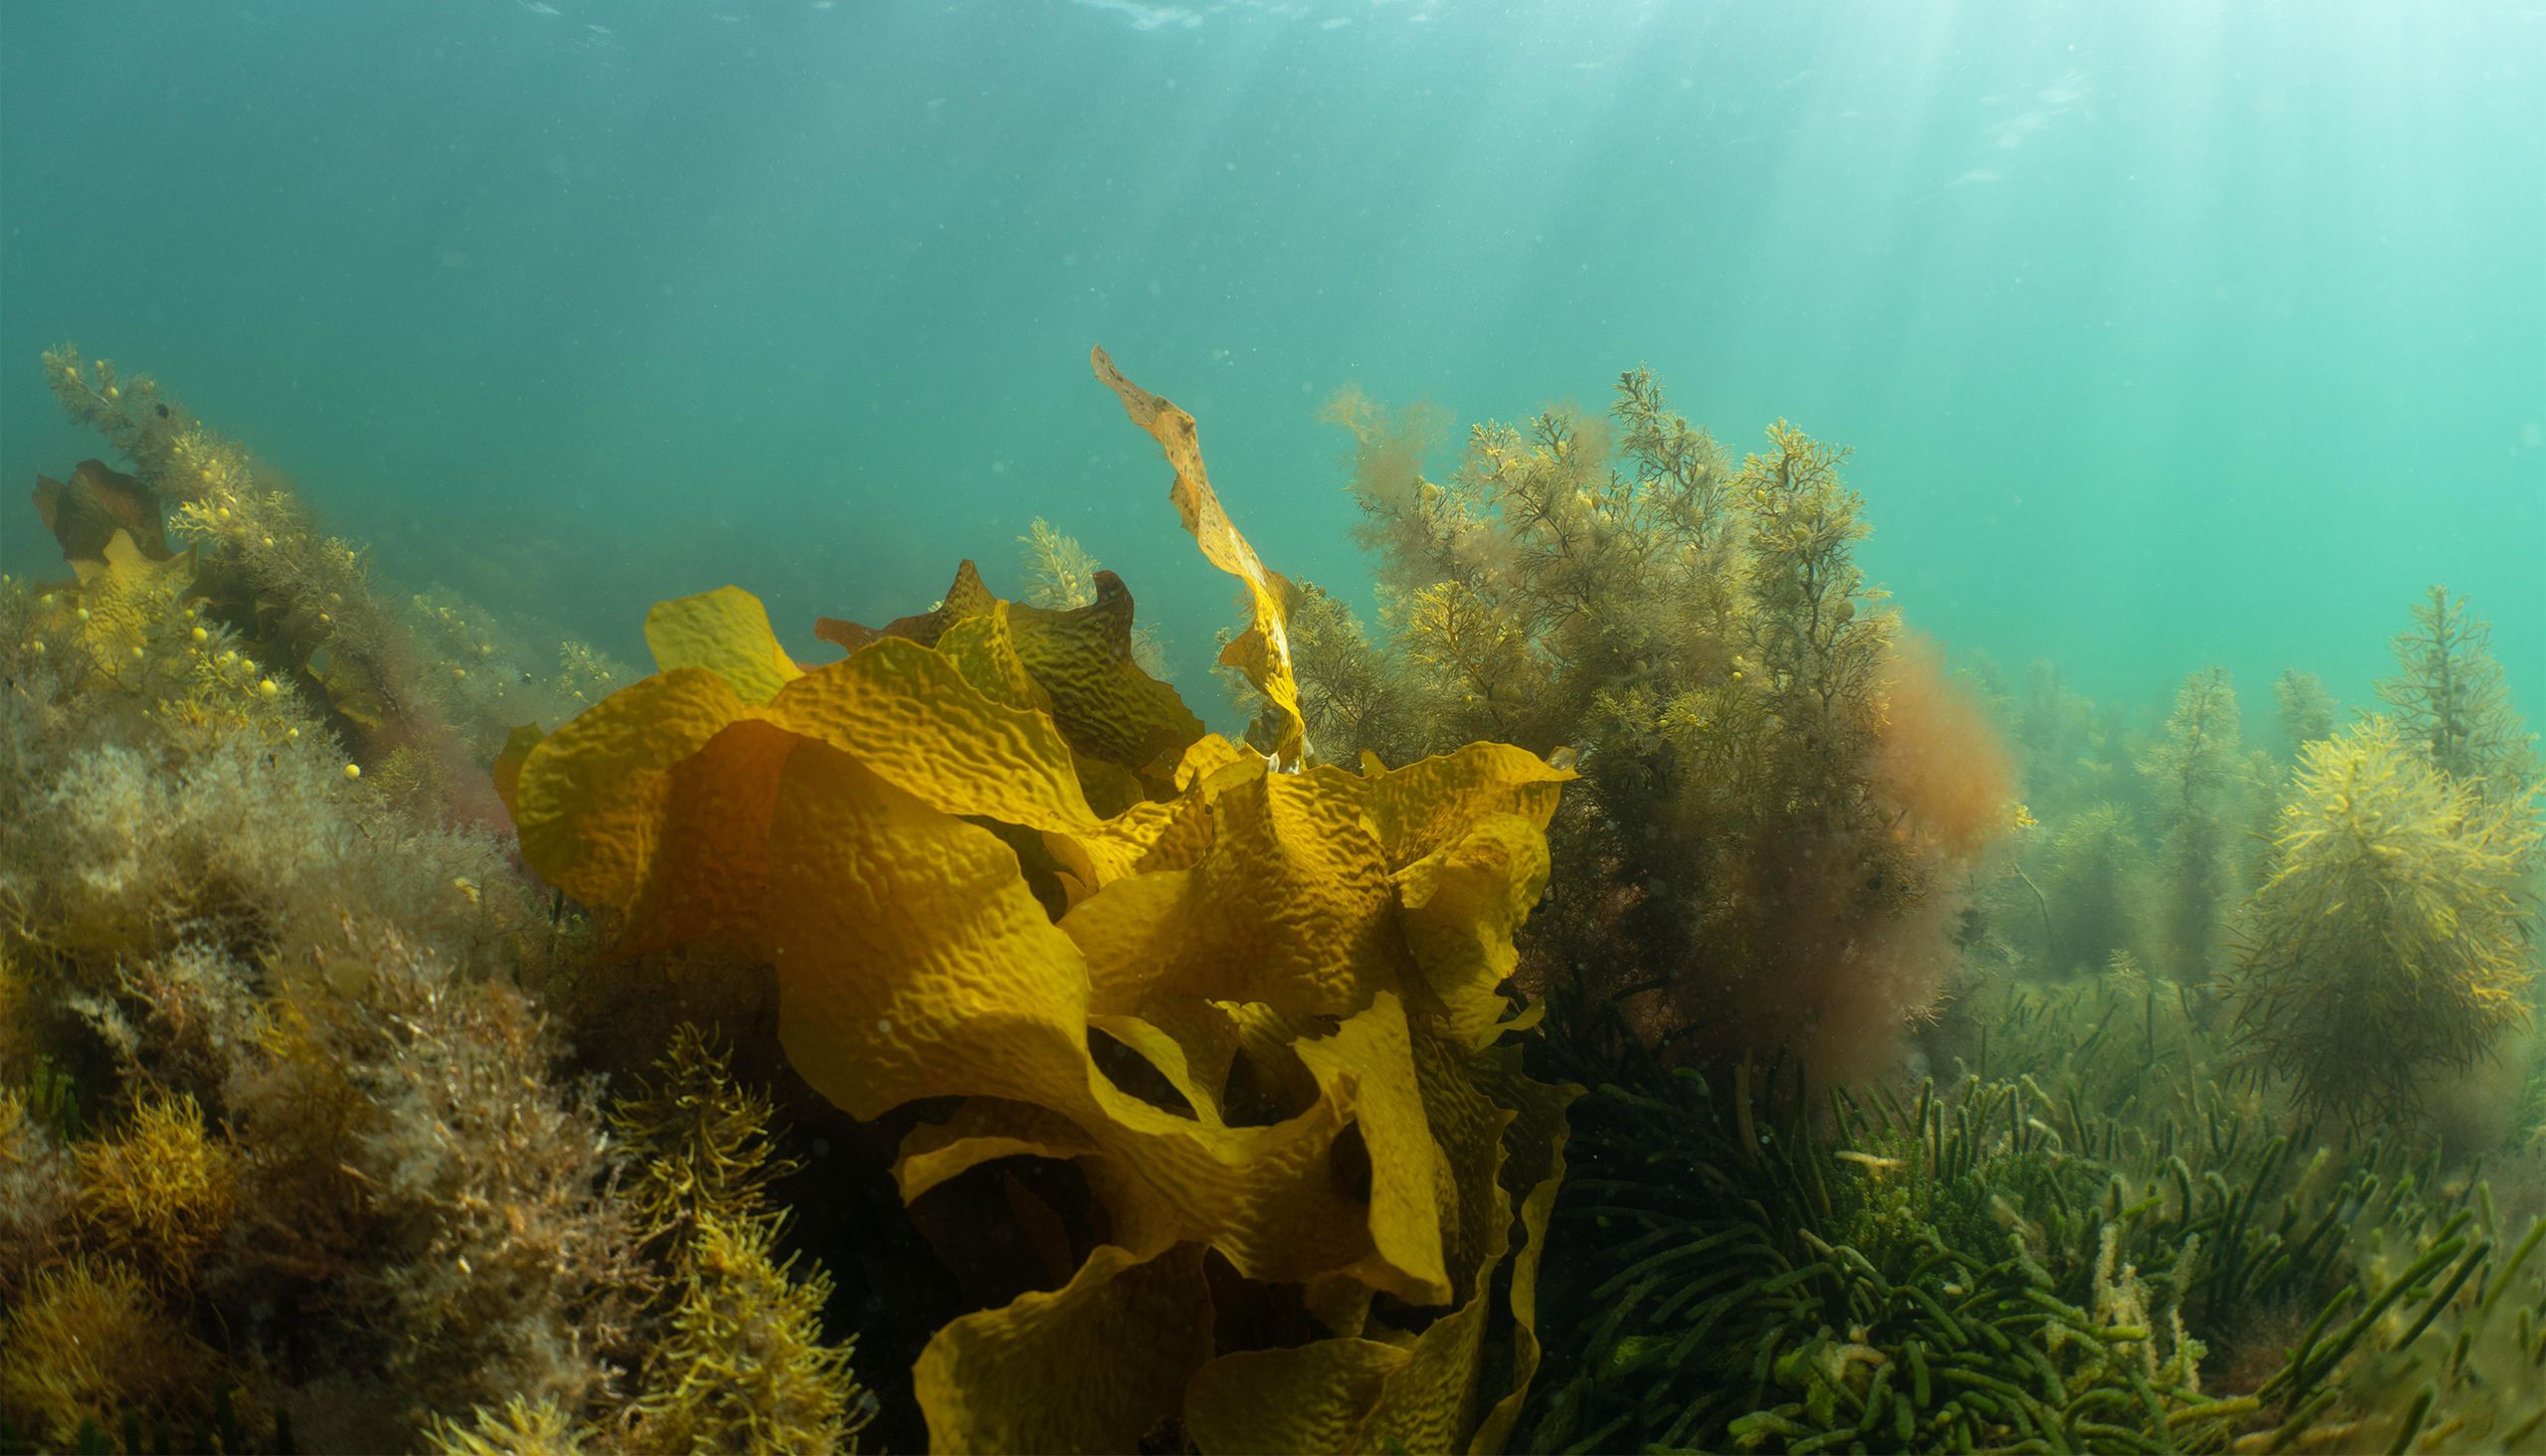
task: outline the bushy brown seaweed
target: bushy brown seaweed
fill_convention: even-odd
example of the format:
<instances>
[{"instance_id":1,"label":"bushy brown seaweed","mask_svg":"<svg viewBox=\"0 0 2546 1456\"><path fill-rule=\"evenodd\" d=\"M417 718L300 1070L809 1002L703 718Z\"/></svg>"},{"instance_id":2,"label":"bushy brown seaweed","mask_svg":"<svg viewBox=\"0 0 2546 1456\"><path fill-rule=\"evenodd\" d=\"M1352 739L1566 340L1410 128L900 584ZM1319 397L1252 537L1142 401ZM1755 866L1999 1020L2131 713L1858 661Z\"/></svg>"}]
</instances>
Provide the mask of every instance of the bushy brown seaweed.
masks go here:
<instances>
[{"instance_id":1,"label":"bushy brown seaweed","mask_svg":"<svg viewBox=\"0 0 2546 1456\"><path fill-rule=\"evenodd\" d=\"M310 1445L401 1445L430 1412L523 1388L579 1402L609 1389L614 1291L635 1278L589 1094L554 1073L560 1049L513 984L552 963L549 929L491 837L384 804L294 688L231 682L227 628L202 628L179 597L127 603L139 658L95 650L62 596L15 584L0 589L0 951L12 987L0 1076L14 1107L44 1065L67 1068L68 1118L14 1120L0 1221L16 1232L0 1280L53 1322L103 1321L95 1340L188 1355L178 1377L157 1358L80 1371L44 1366L46 1342L16 1346L19 1381L81 1381L77 1416L119 1429L119 1411L189 1429L205 1418L215 1372L241 1390L233 1411L250 1429L289 1406Z\"/></svg>"},{"instance_id":2,"label":"bushy brown seaweed","mask_svg":"<svg viewBox=\"0 0 2546 1456\"><path fill-rule=\"evenodd\" d=\"M2242 751L2240 706L2226 669L2214 666L2189 674L2176 695L2173 713L2138 765L2155 790L2155 822L2160 832L2158 953L2165 972L2183 985L2205 985L2216 972L2226 944L2226 917L2242 893L2238 840L2252 819L2258 784Z\"/></svg>"},{"instance_id":3,"label":"bushy brown seaweed","mask_svg":"<svg viewBox=\"0 0 2546 1456\"><path fill-rule=\"evenodd\" d=\"M2414 626L2392 640L2401 671L2378 685L2379 696L2393 709L2401 733L2419 742L2434 764L2456 779L2476 786L2492 798L2514 797L2526 791L2538 775L2535 740L2511 705L2499 666L2491 654L2491 625L2473 615L2464 597L2452 598L2445 586L2433 586L2424 602L2413 606Z\"/></svg>"},{"instance_id":4,"label":"bushy brown seaweed","mask_svg":"<svg viewBox=\"0 0 2546 1456\"><path fill-rule=\"evenodd\" d=\"M1840 478L1845 452L1777 423L1764 450L1734 464L1708 435L1669 409L1656 378L1641 368L1621 376L1608 418L1552 410L1524 423L1473 426L1454 471L1437 480L1422 470L1437 416L1422 410L1397 419L1350 392L1328 411L1356 439L1353 481L1381 580L1382 629L1371 635L1334 605L1314 614L1301 655L1304 701L1344 735L1315 745L1330 758L1426 752L1471 735L1574 752L1585 780L1556 822L1552 901L1525 973L1540 988L1578 978L1591 1004L1618 999L1641 1033L1704 1059L1794 1049L1825 1077L1860 1075L1887 1061L1904 1026L1931 1005L1953 961L1963 875L2007 820L2011 772L1990 728L1926 653L1904 643L1895 615L1853 562L1866 529L1861 500Z\"/></svg>"},{"instance_id":5,"label":"bushy brown seaweed","mask_svg":"<svg viewBox=\"0 0 2546 1456\"><path fill-rule=\"evenodd\" d=\"M36 504L82 579L64 598L74 610L96 611L86 598L146 577L185 597L202 629L218 634L250 678L295 686L366 772L390 772L443 816L498 827L502 819L482 774L511 724L560 709L557 694L575 688L577 647L570 643L563 673L529 672L510 634L445 601L417 598L412 607L378 582L367 551L355 541L328 532L305 494L240 443L215 432L147 376L128 376L68 346L45 355L46 378L71 416L105 436L134 463L132 475L84 461L68 482L40 481ZM119 563L112 546L118 533L131 544ZM169 532L187 549L172 553Z\"/></svg>"},{"instance_id":6,"label":"bushy brown seaweed","mask_svg":"<svg viewBox=\"0 0 2546 1456\"><path fill-rule=\"evenodd\" d=\"M2527 1023L2537 906L2529 872L2541 845L2533 788L2512 799L2488 799L2480 783L2448 773L2392 720L2374 715L2338 735L2306 746L2292 801L2279 817L2270 869L2249 910L2230 990L2241 1025L2267 1067L2291 1079L2299 1102L2358 1124L2421 1109L2425 1087L2436 1077L2463 1070L2492 1054L2501 1032Z\"/></svg>"}]
</instances>

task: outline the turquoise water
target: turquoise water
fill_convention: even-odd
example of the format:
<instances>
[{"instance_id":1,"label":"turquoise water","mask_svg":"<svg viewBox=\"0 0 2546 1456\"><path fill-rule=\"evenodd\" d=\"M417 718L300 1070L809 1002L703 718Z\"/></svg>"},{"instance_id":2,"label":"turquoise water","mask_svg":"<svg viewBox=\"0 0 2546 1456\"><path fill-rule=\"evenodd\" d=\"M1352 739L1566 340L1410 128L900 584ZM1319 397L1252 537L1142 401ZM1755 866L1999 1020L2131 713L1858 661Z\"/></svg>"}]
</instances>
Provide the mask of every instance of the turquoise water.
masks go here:
<instances>
[{"instance_id":1,"label":"turquoise water","mask_svg":"<svg viewBox=\"0 0 2546 1456\"><path fill-rule=\"evenodd\" d=\"M1012 582L1012 536L1045 514L1126 576L1199 705L1228 587L1178 530L1155 452L1086 373L1091 342L1197 415L1220 493L1272 564L1362 592L1337 435L1315 413L1340 385L1485 418L1603 398L1616 370L1649 361L1683 408L1738 448L1779 415L1851 446L1877 533L1863 559L1924 632L2015 666L2044 655L2093 693L2154 701L2190 668L2227 663L2260 716L2282 666L2310 667L2358 704L2427 583L2472 596L2532 723L2546 703L2546 9L2533 0L2428 5L1961 4L990 3L40 3L0 5L0 468L14 492L101 449L54 409L36 355L59 341L156 373L214 425L278 463L395 577L561 619L627 653L646 603L730 581L752 587L806 657L816 614L874 620L925 607L967 554ZM0 562L18 573L59 570L53 547L23 503L0 511Z\"/></svg>"}]
</instances>

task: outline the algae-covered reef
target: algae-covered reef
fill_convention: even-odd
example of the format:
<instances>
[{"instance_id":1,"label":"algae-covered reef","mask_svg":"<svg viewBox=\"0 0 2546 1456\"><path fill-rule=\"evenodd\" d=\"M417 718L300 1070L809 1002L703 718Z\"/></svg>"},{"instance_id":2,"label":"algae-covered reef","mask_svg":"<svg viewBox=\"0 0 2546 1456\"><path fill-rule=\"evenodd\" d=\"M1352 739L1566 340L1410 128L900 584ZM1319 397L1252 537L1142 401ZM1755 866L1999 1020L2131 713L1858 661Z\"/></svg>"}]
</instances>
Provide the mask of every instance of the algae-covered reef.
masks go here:
<instances>
[{"instance_id":1,"label":"algae-covered reef","mask_svg":"<svg viewBox=\"0 0 2546 1456\"><path fill-rule=\"evenodd\" d=\"M1453 451L1437 418L1339 399L1380 612L1267 564L1212 489L1193 418L1093 355L1101 405L1158 443L1171 505L1241 601L1220 660L1253 724L1225 738L1161 676L1129 583L1037 519L1010 598L969 560L930 608L877 627L820 618L802 659L740 585L654 605L645 674L436 589L396 592L300 489L152 384L63 349L44 361L58 396L118 452L36 486L68 578L0 589L0 1449L441 1450L2502 1450L2546 1432L2546 1079L2529 1075L2540 841L2535 757L2470 607L2437 590L2402 637L2383 714L2349 715L2312 676L2284 673L2267 733L2211 667L2146 712L1922 643L1854 560L1871 518L1840 450L1781 423L1738 461L1630 370L1607 410L1473 427Z\"/></svg>"},{"instance_id":2,"label":"algae-covered reef","mask_svg":"<svg viewBox=\"0 0 2546 1456\"><path fill-rule=\"evenodd\" d=\"M394 1449L467 1442L472 1409L512 1432L582 1429L647 1450L708 1387L746 1387L784 1348L823 1379L822 1401L784 1407L791 1444L830 1444L857 1427L866 1402L809 1309L772 1296L820 1283L769 1260L770 1221L731 1220L711 1262L655 1221L643 1188L699 1184L696 1150L611 1136L637 1082L578 1066L542 999L589 951L582 923L518 872L486 766L508 708L553 713L608 670L587 647L551 645L562 670L544 677L512 654L517 636L435 597L403 603L377 587L360 550L323 532L301 496L151 384L63 352L45 366L75 413L110 434L138 473L90 462L36 492L73 579L0 587L6 758L0 764L0 1419L8 1443L39 1449ZM743 1099L720 1062L692 1055L678 1069ZM720 1299L749 1319L701 1320Z\"/></svg>"},{"instance_id":3,"label":"algae-covered reef","mask_svg":"<svg viewBox=\"0 0 2546 1456\"><path fill-rule=\"evenodd\" d=\"M38 494L78 580L7 589L13 804L0 890L9 909L7 1318L0 1408L11 1442L446 1449L832 1450L879 1432L950 1449L1501 1448L1540 1358L1530 1322L1571 1092L1523 1070L1524 1019L1503 988L1546 872L1545 830L1569 770L1485 742L1385 773L1307 768L1286 633L1299 592L1258 558L1211 492L1191 419L1096 360L1100 378L1173 464L1172 498L1207 559L1241 580L1252 610L1224 656L1262 702L1265 755L1218 737L1137 661L1129 589L1092 571L1085 605L1041 608L993 596L969 562L936 608L876 630L824 620L839 660L800 665L739 588L660 604L645 621L656 672L500 736L418 687L468 665L432 599L401 615L243 450L213 478L194 471L209 437L155 388L64 354L47 360L77 411L114 434L140 474L90 467ZM908 1206L878 1237L948 1252L936 1321L909 1366L877 1377L848 1342L879 1302L834 1297L861 1250L793 1190L856 1183L811 1163L809 1127L851 1140Z\"/></svg>"}]
</instances>

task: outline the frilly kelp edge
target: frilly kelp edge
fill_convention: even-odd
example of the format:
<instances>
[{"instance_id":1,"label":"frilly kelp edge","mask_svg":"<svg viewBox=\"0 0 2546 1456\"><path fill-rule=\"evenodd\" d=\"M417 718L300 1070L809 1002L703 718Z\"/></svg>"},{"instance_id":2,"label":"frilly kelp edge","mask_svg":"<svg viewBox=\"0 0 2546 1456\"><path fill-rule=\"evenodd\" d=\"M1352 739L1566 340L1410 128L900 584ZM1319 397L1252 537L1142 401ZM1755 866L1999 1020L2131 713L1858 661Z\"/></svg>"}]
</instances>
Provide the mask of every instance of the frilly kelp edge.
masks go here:
<instances>
[{"instance_id":1,"label":"frilly kelp edge","mask_svg":"<svg viewBox=\"0 0 2546 1456\"><path fill-rule=\"evenodd\" d=\"M519 735L498 771L528 864L583 905L612 914L623 952L712 950L729 963L773 968L781 1044L808 1084L860 1120L927 1098L954 1109L904 1137L895 1173L906 1201L998 1158L1074 1164L1093 1192L1065 1283L956 1318L931 1339L913 1374L933 1446L967 1450L1130 1449L1173 1429L1201 1449L1500 1449L1536 1368L1535 1276L1562 1164L1565 1089L1524 1076L1502 986L1514 963L1513 935L1546 884L1547 824L1568 772L1521 749L1484 742L1392 770L1283 772L1304 750L1284 627L1297 592L1256 557L1209 489L1190 416L1126 380L1099 349L1096 370L1176 466L1175 500L1207 558L1249 584L1253 620L1225 656L1255 684L1275 721L1270 758L1214 734L1130 659L1131 594L1109 575L1094 605L1060 613L996 599L967 562L939 608L878 631L824 623L845 658L805 669L782 649L757 600L734 587L659 605L646 624L658 668L546 736Z\"/></svg>"}]
</instances>

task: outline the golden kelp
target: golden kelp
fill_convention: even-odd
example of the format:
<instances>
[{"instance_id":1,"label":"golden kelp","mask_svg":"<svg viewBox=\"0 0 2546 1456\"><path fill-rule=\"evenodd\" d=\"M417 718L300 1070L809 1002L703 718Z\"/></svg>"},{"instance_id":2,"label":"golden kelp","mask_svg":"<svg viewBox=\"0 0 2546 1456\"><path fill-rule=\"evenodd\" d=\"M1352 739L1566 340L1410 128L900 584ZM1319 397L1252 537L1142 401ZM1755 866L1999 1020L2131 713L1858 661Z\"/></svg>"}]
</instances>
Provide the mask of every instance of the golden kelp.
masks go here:
<instances>
[{"instance_id":1,"label":"golden kelp","mask_svg":"<svg viewBox=\"0 0 2546 1456\"><path fill-rule=\"evenodd\" d=\"M1221 661L1242 671L1266 700L1273 757L1286 764L1299 762L1307 752L1296 681L1289 653L1288 622L1301 603L1301 592L1289 579L1269 569L1235 528L1208 482L1192 415L1125 378L1100 346L1090 356L1098 378L1117 394L1129 418L1158 441L1177 473L1170 496L1207 560L1246 583L1252 610L1248 627L1223 649Z\"/></svg>"},{"instance_id":2,"label":"golden kelp","mask_svg":"<svg viewBox=\"0 0 2546 1456\"><path fill-rule=\"evenodd\" d=\"M818 621L817 636L851 652L888 637L937 648L961 664L965 673L1002 703L1046 711L1064 740L1078 753L1090 800L1111 812L1143 797L1171 795L1178 763L1205 729L1173 689L1140 666L1134 648L1133 598L1115 573L1099 570L1093 578L1094 600L1082 607L1057 610L999 600L982 582L977 567L967 559L936 609L872 629L826 617Z\"/></svg>"},{"instance_id":3,"label":"golden kelp","mask_svg":"<svg viewBox=\"0 0 2546 1456\"><path fill-rule=\"evenodd\" d=\"M76 465L69 484L41 475L33 496L41 519L63 547L65 559L74 563L103 561L105 545L117 531L128 532L146 560L164 560L173 553L166 541L162 507L157 495L141 479L115 470L92 458Z\"/></svg>"},{"instance_id":4,"label":"golden kelp","mask_svg":"<svg viewBox=\"0 0 2546 1456\"><path fill-rule=\"evenodd\" d=\"M1535 1367L1534 1286L1570 1093L1522 1076L1499 987L1515 959L1510 936L1546 881L1546 829L1566 772L1519 749L1483 743L1392 771L1276 773L1266 758L1210 733L1128 660L1129 597L1115 581L1079 612L1043 612L991 598L968 569L937 613L843 640L846 659L798 671L753 600L733 589L659 606L648 624L662 671L613 695L525 753L512 794L525 858L573 896L619 913L631 948L713 947L776 968L781 1043L810 1084L862 1120L919 1099L964 1099L905 1138L896 1172L906 1200L1000 1158L1074 1162L1099 1209L1068 1282L954 1321L935 1336L914 1373L933 1444L950 1449L1128 1449L1171 1420L1205 1449L1499 1448ZM1212 502L1186 515L1257 590L1257 648L1233 657L1282 705L1284 593ZM1179 501L1210 501L1182 412L1145 395L1153 418L1182 419ZM1316 1338L1269 1334L1255 1315L1282 1304L1315 1317Z\"/></svg>"}]
</instances>

